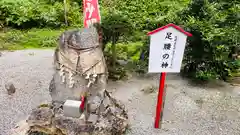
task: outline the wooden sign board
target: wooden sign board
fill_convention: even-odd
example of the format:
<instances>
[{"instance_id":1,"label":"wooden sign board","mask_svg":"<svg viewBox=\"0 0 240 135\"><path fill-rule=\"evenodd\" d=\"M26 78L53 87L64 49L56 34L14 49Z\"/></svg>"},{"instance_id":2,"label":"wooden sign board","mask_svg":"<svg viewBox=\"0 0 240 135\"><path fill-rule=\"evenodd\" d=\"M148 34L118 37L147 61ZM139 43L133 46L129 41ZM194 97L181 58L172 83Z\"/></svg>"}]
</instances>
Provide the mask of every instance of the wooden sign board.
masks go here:
<instances>
[{"instance_id":1,"label":"wooden sign board","mask_svg":"<svg viewBox=\"0 0 240 135\"><path fill-rule=\"evenodd\" d=\"M161 73L159 84L159 90L156 109L155 126L155 128L159 128L160 123L163 112L164 96L164 88L165 84L166 72L180 72L183 57L184 53L187 36L191 36L193 35L189 33L180 28L180 27L173 24L169 24L165 26L164 26L153 31L148 33L149 36L150 34L150 44L149 63L148 72L151 73Z\"/></svg>"},{"instance_id":2,"label":"wooden sign board","mask_svg":"<svg viewBox=\"0 0 240 135\"><path fill-rule=\"evenodd\" d=\"M150 47L148 72L151 73L172 72L180 72L186 42L187 36L191 36L191 34L185 31L179 27L173 24L169 24L165 26L148 33L149 36L150 34Z\"/></svg>"}]
</instances>

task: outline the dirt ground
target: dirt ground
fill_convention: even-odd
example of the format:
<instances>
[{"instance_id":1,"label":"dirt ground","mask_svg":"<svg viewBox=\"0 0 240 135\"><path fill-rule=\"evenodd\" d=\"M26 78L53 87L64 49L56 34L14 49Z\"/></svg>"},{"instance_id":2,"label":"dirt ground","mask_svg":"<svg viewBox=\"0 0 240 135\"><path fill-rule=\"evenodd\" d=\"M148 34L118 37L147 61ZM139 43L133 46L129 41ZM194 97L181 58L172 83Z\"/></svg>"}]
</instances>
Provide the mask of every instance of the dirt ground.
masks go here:
<instances>
[{"instance_id":1,"label":"dirt ground","mask_svg":"<svg viewBox=\"0 0 240 135\"><path fill-rule=\"evenodd\" d=\"M108 90L112 92L114 96L123 102L128 110L130 121L130 128L127 133L129 135L240 135L240 87L236 86L232 86L226 83L220 82L213 83L206 85L198 85L191 83L177 74L168 74L166 84L166 98L163 116L162 129L154 129L155 108L156 104L158 88L158 75L152 76L134 76L125 81L109 82ZM2 116L0 120L0 135L10 135L10 131L17 123L25 118L31 109L42 103L50 102L50 97L48 93L48 86L53 73L52 68L52 62L53 50L23 50L25 51L4 52L0 59L0 115ZM4 87L6 82L13 82L17 89L15 94L11 96L8 95Z\"/></svg>"},{"instance_id":2,"label":"dirt ground","mask_svg":"<svg viewBox=\"0 0 240 135\"><path fill-rule=\"evenodd\" d=\"M131 123L131 127L128 133L130 135L194 135L240 135L239 125L240 127L240 110L239 106L240 102L239 95L240 87L233 87L227 84L221 83L209 84L205 86L195 86L177 75L168 75L166 83L166 97L163 118L162 129L153 129L155 114L155 110L157 95L158 77L141 79L137 78L129 80L129 83L123 82L114 86L118 88L122 88L115 93L115 97L122 99L125 103L128 109ZM152 86L155 87L155 91L147 89ZM148 90L141 91L145 88Z\"/></svg>"}]
</instances>

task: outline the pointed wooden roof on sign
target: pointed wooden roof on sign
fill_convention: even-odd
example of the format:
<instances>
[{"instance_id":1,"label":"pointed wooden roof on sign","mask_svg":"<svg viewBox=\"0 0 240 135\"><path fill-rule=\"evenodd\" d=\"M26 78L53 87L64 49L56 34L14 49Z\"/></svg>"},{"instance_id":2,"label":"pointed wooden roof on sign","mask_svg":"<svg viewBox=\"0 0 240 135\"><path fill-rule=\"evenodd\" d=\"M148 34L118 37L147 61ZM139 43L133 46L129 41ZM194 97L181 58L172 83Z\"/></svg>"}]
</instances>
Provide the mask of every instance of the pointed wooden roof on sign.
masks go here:
<instances>
[{"instance_id":1,"label":"pointed wooden roof on sign","mask_svg":"<svg viewBox=\"0 0 240 135\"><path fill-rule=\"evenodd\" d=\"M148 33L148 35L152 35L158 32L167 28L172 27L184 34L188 36L192 36L192 34L188 32L187 32L180 27L172 23L169 24L154 30Z\"/></svg>"}]
</instances>

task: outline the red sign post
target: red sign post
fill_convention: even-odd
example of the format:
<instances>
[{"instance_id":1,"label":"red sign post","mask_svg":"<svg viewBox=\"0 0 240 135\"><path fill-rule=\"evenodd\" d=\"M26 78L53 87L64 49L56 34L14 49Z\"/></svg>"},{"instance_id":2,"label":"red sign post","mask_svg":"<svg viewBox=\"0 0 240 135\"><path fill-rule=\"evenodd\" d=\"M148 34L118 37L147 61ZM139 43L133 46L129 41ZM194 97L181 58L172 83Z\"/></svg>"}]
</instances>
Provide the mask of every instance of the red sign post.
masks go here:
<instances>
[{"instance_id":1,"label":"red sign post","mask_svg":"<svg viewBox=\"0 0 240 135\"><path fill-rule=\"evenodd\" d=\"M89 27L91 24L96 23L101 21L100 13L99 8L98 0L83 0L83 4L84 20L84 27Z\"/></svg>"},{"instance_id":2,"label":"red sign post","mask_svg":"<svg viewBox=\"0 0 240 135\"><path fill-rule=\"evenodd\" d=\"M159 89L158 98L156 110L155 124L154 126L155 128L159 128L160 123L159 125L159 123L162 118L163 114L164 98L165 94L164 96L164 89L166 74L164 71L162 74L161 72L159 84Z\"/></svg>"}]
</instances>

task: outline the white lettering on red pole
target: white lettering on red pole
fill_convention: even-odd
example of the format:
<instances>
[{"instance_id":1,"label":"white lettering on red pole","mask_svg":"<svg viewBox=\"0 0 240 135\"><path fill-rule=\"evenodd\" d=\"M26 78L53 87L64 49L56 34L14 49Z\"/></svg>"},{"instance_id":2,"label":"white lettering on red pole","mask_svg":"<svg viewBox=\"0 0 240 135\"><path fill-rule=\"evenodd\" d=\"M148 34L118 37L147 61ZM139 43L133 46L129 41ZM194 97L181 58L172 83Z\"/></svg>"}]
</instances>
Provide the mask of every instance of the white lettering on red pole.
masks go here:
<instances>
[{"instance_id":1,"label":"white lettering on red pole","mask_svg":"<svg viewBox=\"0 0 240 135\"><path fill-rule=\"evenodd\" d=\"M87 5L86 9L86 13L89 12L88 18L91 18L92 17L92 13L93 13L95 9L93 5L92 4L88 2L87 4L86 2L86 7Z\"/></svg>"},{"instance_id":2,"label":"white lettering on red pole","mask_svg":"<svg viewBox=\"0 0 240 135\"><path fill-rule=\"evenodd\" d=\"M91 19L90 19L86 21L88 27L89 26L92 24L96 23L97 21L97 19L93 18Z\"/></svg>"},{"instance_id":3,"label":"white lettering on red pole","mask_svg":"<svg viewBox=\"0 0 240 135\"><path fill-rule=\"evenodd\" d=\"M98 0L84 0L84 26L87 27L88 27L94 23L100 22L100 17L98 5Z\"/></svg>"}]
</instances>

